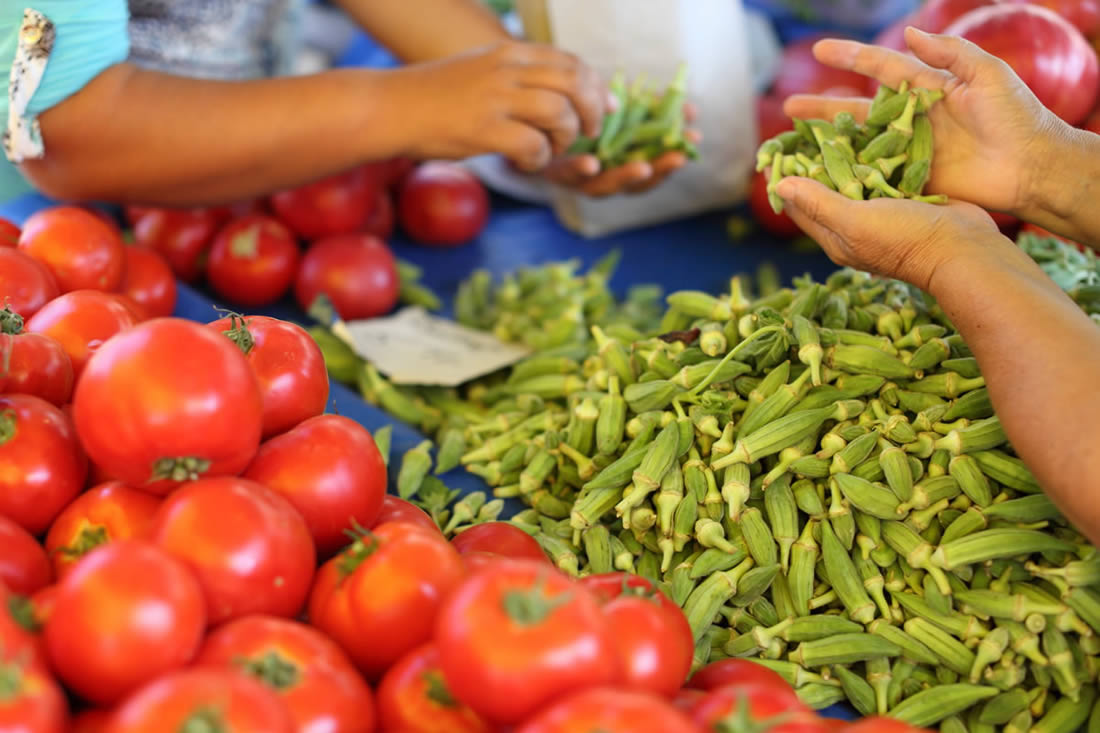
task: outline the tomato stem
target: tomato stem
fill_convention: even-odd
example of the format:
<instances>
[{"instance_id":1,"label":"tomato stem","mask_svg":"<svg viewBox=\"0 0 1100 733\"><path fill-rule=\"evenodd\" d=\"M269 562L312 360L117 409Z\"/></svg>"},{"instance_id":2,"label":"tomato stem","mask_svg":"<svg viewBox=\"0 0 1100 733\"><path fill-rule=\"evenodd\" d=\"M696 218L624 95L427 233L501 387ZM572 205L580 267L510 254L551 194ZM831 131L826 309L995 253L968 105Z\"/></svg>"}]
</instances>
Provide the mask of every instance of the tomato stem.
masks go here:
<instances>
[{"instance_id":1,"label":"tomato stem","mask_svg":"<svg viewBox=\"0 0 1100 733\"><path fill-rule=\"evenodd\" d=\"M570 591L564 591L556 596L550 596L545 589L546 575L540 574L534 586L527 590L510 590L503 596L502 604L505 612L512 621L524 626L529 626L541 623L558 607L568 602L572 595Z\"/></svg>"},{"instance_id":2,"label":"tomato stem","mask_svg":"<svg viewBox=\"0 0 1100 733\"><path fill-rule=\"evenodd\" d=\"M7 603L7 611L18 626L30 632L35 633L41 630L41 625L36 617L34 606L31 600L26 596L12 593L8 596Z\"/></svg>"},{"instance_id":3,"label":"tomato stem","mask_svg":"<svg viewBox=\"0 0 1100 733\"><path fill-rule=\"evenodd\" d=\"M17 425L18 421L15 411L10 409L5 409L0 414L0 446L14 438L17 432Z\"/></svg>"},{"instance_id":4,"label":"tomato stem","mask_svg":"<svg viewBox=\"0 0 1100 733\"><path fill-rule=\"evenodd\" d=\"M81 557L93 549L108 542L109 538L106 528L100 525L88 525L84 526L71 544L58 548L54 551L72 561Z\"/></svg>"},{"instance_id":5,"label":"tomato stem","mask_svg":"<svg viewBox=\"0 0 1100 733\"><path fill-rule=\"evenodd\" d=\"M379 544L375 535L367 529L362 527L356 520L352 518L352 528L343 530L345 534L352 539L352 543L344 549L337 566L342 580L351 574L378 548Z\"/></svg>"},{"instance_id":6,"label":"tomato stem","mask_svg":"<svg viewBox=\"0 0 1100 733\"><path fill-rule=\"evenodd\" d=\"M218 309L220 312L225 313L230 320L230 328L221 332L228 338L237 345L240 350L246 355L255 347L255 340L252 334L247 327L247 320L243 315L222 309Z\"/></svg>"},{"instance_id":7,"label":"tomato stem","mask_svg":"<svg viewBox=\"0 0 1100 733\"><path fill-rule=\"evenodd\" d=\"M235 257L243 259L253 259L257 256L259 239L259 225L257 224L233 236L230 242L229 250Z\"/></svg>"},{"instance_id":8,"label":"tomato stem","mask_svg":"<svg viewBox=\"0 0 1100 733\"><path fill-rule=\"evenodd\" d=\"M17 335L22 332L24 325L24 318L12 310L9 306L5 305L3 309L0 309L0 333L11 335Z\"/></svg>"},{"instance_id":9,"label":"tomato stem","mask_svg":"<svg viewBox=\"0 0 1100 733\"><path fill-rule=\"evenodd\" d=\"M178 733L229 733L229 729L224 722L221 712L212 706L198 709L185 719L178 729Z\"/></svg>"},{"instance_id":10,"label":"tomato stem","mask_svg":"<svg viewBox=\"0 0 1100 733\"><path fill-rule=\"evenodd\" d=\"M23 685L23 668L15 662L9 663L0 663L0 702L5 702L15 699L21 692Z\"/></svg>"},{"instance_id":11,"label":"tomato stem","mask_svg":"<svg viewBox=\"0 0 1100 733\"><path fill-rule=\"evenodd\" d=\"M430 670L423 673L422 679L426 687L426 694L428 698L440 706L448 708L455 708L459 707L459 703L454 697L447 686L445 681L440 673L434 670Z\"/></svg>"},{"instance_id":12,"label":"tomato stem","mask_svg":"<svg viewBox=\"0 0 1100 733\"><path fill-rule=\"evenodd\" d=\"M255 658L239 658L234 661L241 667L243 671L265 683L276 690L282 690L292 687L299 682L300 676L298 667L274 651L269 651L263 655Z\"/></svg>"},{"instance_id":13,"label":"tomato stem","mask_svg":"<svg viewBox=\"0 0 1100 733\"><path fill-rule=\"evenodd\" d=\"M202 474L209 469L211 464L210 460L191 456L189 457L161 458L154 462L150 482L165 480L170 480L180 482L198 480Z\"/></svg>"}]
</instances>

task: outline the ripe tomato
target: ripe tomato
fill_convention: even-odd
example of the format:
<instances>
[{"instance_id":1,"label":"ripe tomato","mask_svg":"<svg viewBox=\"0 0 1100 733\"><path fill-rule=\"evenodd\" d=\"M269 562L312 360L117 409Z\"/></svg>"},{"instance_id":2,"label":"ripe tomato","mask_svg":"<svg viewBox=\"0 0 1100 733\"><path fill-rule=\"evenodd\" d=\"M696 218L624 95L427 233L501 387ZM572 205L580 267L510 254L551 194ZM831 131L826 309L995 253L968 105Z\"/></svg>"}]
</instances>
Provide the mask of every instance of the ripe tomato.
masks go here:
<instances>
[{"instance_id":1,"label":"ripe tomato","mask_svg":"<svg viewBox=\"0 0 1100 733\"><path fill-rule=\"evenodd\" d=\"M1014 236L1021 224L1020 220L1009 214L991 211L986 211L990 216L1003 234L1010 237Z\"/></svg>"},{"instance_id":2,"label":"ripe tomato","mask_svg":"<svg viewBox=\"0 0 1100 733\"><path fill-rule=\"evenodd\" d=\"M625 593L604 605L604 614L610 627L614 629L613 639L616 647L624 685L630 689L672 698L684 683L691 668L694 651L694 638L685 614L658 590L645 595Z\"/></svg>"},{"instance_id":3,"label":"ripe tomato","mask_svg":"<svg viewBox=\"0 0 1100 733\"><path fill-rule=\"evenodd\" d=\"M1029 233L1040 237L1057 239L1062 242L1074 247L1083 253L1089 249L1084 245L1065 238L1036 225L1029 223L1025 223L1021 226L1020 233Z\"/></svg>"},{"instance_id":4,"label":"ripe tomato","mask_svg":"<svg viewBox=\"0 0 1100 733\"><path fill-rule=\"evenodd\" d=\"M408 175L417 167L417 163L412 159L405 157L399 157L388 160L384 164L386 185L391 189L399 189Z\"/></svg>"},{"instance_id":5,"label":"ripe tomato","mask_svg":"<svg viewBox=\"0 0 1100 733\"><path fill-rule=\"evenodd\" d=\"M28 661L32 665L47 669L47 657L43 638L40 633L42 625L33 600L9 590L2 579L0 582L0 655L6 653Z\"/></svg>"},{"instance_id":6,"label":"ripe tomato","mask_svg":"<svg viewBox=\"0 0 1100 733\"><path fill-rule=\"evenodd\" d=\"M490 733L493 729L470 709L455 698L448 689L438 664L438 652L435 645L428 643L410 651L386 672L378 688L378 707L380 727L382 731L400 731L404 733Z\"/></svg>"},{"instance_id":7,"label":"ripe tomato","mask_svg":"<svg viewBox=\"0 0 1100 733\"><path fill-rule=\"evenodd\" d=\"M63 692L47 671L4 648L0 648L0 680L2 692L0 696L0 730L15 733L64 733L68 731L68 705Z\"/></svg>"},{"instance_id":8,"label":"ripe tomato","mask_svg":"<svg viewBox=\"0 0 1100 733\"><path fill-rule=\"evenodd\" d=\"M0 246L0 307L7 306L25 319L29 319L41 308L60 294L60 290L52 273L41 263L21 250Z\"/></svg>"},{"instance_id":9,"label":"ripe tomato","mask_svg":"<svg viewBox=\"0 0 1100 733\"><path fill-rule=\"evenodd\" d=\"M262 424L262 402L257 382L243 354L232 342L202 325L181 319L167 318L145 322L111 339L91 358L74 393L73 412L79 436L91 459L110 475L136 488L162 494L187 480L202 476L234 475L244 469L258 450Z\"/></svg>"},{"instance_id":10,"label":"ripe tomato","mask_svg":"<svg viewBox=\"0 0 1100 733\"><path fill-rule=\"evenodd\" d=\"M392 196L388 190L380 190L372 213L364 227L364 232L388 241L393 234L395 226L395 214Z\"/></svg>"},{"instance_id":11,"label":"ripe tomato","mask_svg":"<svg viewBox=\"0 0 1100 733\"><path fill-rule=\"evenodd\" d=\"M53 562L53 569L59 578L65 577L82 557L95 548L108 542L145 537L160 502L158 497L129 487L117 481L111 481L94 487L80 495L60 512L51 526L45 540L45 548Z\"/></svg>"},{"instance_id":12,"label":"ripe tomato","mask_svg":"<svg viewBox=\"0 0 1100 733\"><path fill-rule=\"evenodd\" d=\"M461 554L462 561L469 575L485 570L487 568L494 567L500 564L518 561L522 562L527 560L521 560L493 553L481 551L466 552Z\"/></svg>"},{"instance_id":13,"label":"ripe tomato","mask_svg":"<svg viewBox=\"0 0 1100 733\"><path fill-rule=\"evenodd\" d=\"M0 247L16 247L20 234L20 228L14 223L0 216Z\"/></svg>"},{"instance_id":14,"label":"ripe tomato","mask_svg":"<svg viewBox=\"0 0 1100 733\"><path fill-rule=\"evenodd\" d=\"M22 332L22 319L9 309L1 309L0 314L0 393L17 393L37 396L57 406L67 404L71 397L74 380L72 362L62 345L52 338L42 334Z\"/></svg>"},{"instance_id":15,"label":"ripe tomato","mask_svg":"<svg viewBox=\"0 0 1100 733\"><path fill-rule=\"evenodd\" d=\"M294 290L297 301L304 310L309 310L318 295L325 294L341 318L347 320L370 318L389 312L397 302L400 284L393 255L382 241L370 235L347 235L326 238L315 243L304 255L297 277Z\"/></svg>"},{"instance_id":16,"label":"ripe tomato","mask_svg":"<svg viewBox=\"0 0 1100 733\"><path fill-rule=\"evenodd\" d=\"M223 334L236 344L245 355L259 386L263 406L262 435L265 439L284 432L307 419L322 414L329 395L329 379L321 351L308 332L296 324L267 316L251 316L244 318L235 315L214 321L207 326Z\"/></svg>"},{"instance_id":17,"label":"ripe tomato","mask_svg":"<svg viewBox=\"0 0 1100 733\"><path fill-rule=\"evenodd\" d=\"M303 516L320 556L328 557L348 543L346 531L356 526L371 526L381 508L387 480L386 466L369 432L353 420L337 415L320 415L308 419L289 431L264 443L243 476L268 487L284 496Z\"/></svg>"},{"instance_id":18,"label":"ripe tomato","mask_svg":"<svg viewBox=\"0 0 1100 733\"><path fill-rule=\"evenodd\" d=\"M150 682L128 697L113 714L107 733L160 733L164 731L224 731L228 733L293 733L296 729L291 715L276 693L263 684L236 671L205 667L178 671Z\"/></svg>"},{"instance_id":19,"label":"ripe tomato","mask_svg":"<svg viewBox=\"0 0 1100 733\"><path fill-rule=\"evenodd\" d=\"M452 544L461 555L471 552L486 552L514 558L523 558L552 564L538 543L529 535L508 522L497 521L475 525L456 534L451 540Z\"/></svg>"},{"instance_id":20,"label":"ripe tomato","mask_svg":"<svg viewBox=\"0 0 1100 733\"><path fill-rule=\"evenodd\" d=\"M780 689L771 684L737 683L717 688L708 692L692 709L691 714L696 723L711 731L720 721L732 720L741 715L747 715L749 720L757 722L781 716L801 714L809 716L813 714L810 708L800 701L793 688Z\"/></svg>"},{"instance_id":21,"label":"ripe tomato","mask_svg":"<svg viewBox=\"0 0 1100 733\"><path fill-rule=\"evenodd\" d=\"M275 690L292 716L299 731L339 731L343 733L369 733L375 729L375 713L370 689L341 649L333 641L314 629L298 622L260 615L241 617L222 625L209 634L196 659L196 665L214 665L241 670Z\"/></svg>"},{"instance_id":22,"label":"ripe tomato","mask_svg":"<svg viewBox=\"0 0 1100 733\"><path fill-rule=\"evenodd\" d=\"M801 234L801 230L785 212L777 215L772 209L768 199L767 190L768 181L764 173L754 173L752 183L749 200L750 208L754 218L764 230L774 235L782 237L792 237Z\"/></svg>"},{"instance_id":23,"label":"ripe tomato","mask_svg":"<svg viewBox=\"0 0 1100 733\"><path fill-rule=\"evenodd\" d=\"M198 648L206 624L205 610L200 585L184 565L159 549L142 541L127 540L111 543L90 554L59 583L54 608L44 630L47 651L53 668L72 691L97 704L113 704L150 678L188 664Z\"/></svg>"},{"instance_id":24,"label":"ripe tomato","mask_svg":"<svg viewBox=\"0 0 1100 733\"><path fill-rule=\"evenodd\" d=\"M202 272L207 251L218 226L217 215L211 209L167 209L130 207L126 212L133 229L135 244L154 250L163 256L177 277L186 282L194 282Z\"/></svg>"},{"instance_id":25,"label":"ripe tomato","mask_svg":"<svg viewBox=\"0 0 1100 733\"><path fill-rule=\"evenodd\" d=\"M844 733L929 733L924 729L911 726L899 720L884 716L871 716L859 720L846 723L838 729Z\"/></svg>"},{"instance_id":26,"label":"ripe tomato","mask_svg":"<svg viewBox=\"0 0 1100 733\"><path fill-rule=\"evenodd\" d=\"M511 560L475 573L446 600L437 620L435 637L445 678L457 697L491 722L517 724L547 704L561 696L586 687L613 683L619 676L614 644L597 599L586 589L540 561Z\"/></svg>"},{"instance_id":27,"label":"ripe tomato","mask_svg":"<svg viewBox=\"0 0 1100 733\"><path fill-rule=\"evenodd\" d=\"M88 709L78 714L72 718L71 725L69 729L69 733L106 733L111 720L111 715L110 711L103 709Z\"/></svg>"},{"instance_id":28,"label":"ripe tomato","mask_svg":"<svg viewBox=\"0 0 1100 733\"><path fill-rule=\"evenodd\" d=\"M177 296L177 289L174 275L165 258L155 250L129 245L125 247L126 268L120 291L140 306L147 318L170 316L174 312Z\"/></svg>"},{"instance_id":29,"label":"ripe tomato","mask_svg":"<svg viewBox=\"0 0 1100 733\"><path fill-rule=\"evenodd\" d=\"M673 706L688 714L695 706L706 694L704 691L687 687L683 687L678 691L671 701Z\"/></svg>"},{"instance_id":30,"label":"ripe tomato","mask_svg":"<svg viewBox=\"0 0 1100 733\"><path fill-rule=\"evenodd\" d=\"M53 611L55 606L57 595L58 585L52 584L39 589L29 599L30 612L32 616L34 623L39 630L45 625Z\"/></svg>"},{"instance_id":31,"label":"ripe tomato","mask_svg":"<svg viewBox=\"0 0 1100 733\"><path fill-rule=\"evenodd\" d=\"M763 686L770 685L786 692L792 688L777 672L747 659L725 659L708 664L693 675L685 685L689 688L708 691L731 685L752 685Z\"/></svg>"},{"instance_id":32,"label":"ripe tomato","mask_svg":"<svg viewBox=\"0 0 1100 733\"><path fill-rule=\"evenodd\" d=\"M689 733L698 729L687 716L664 700L639 692L597 687L576 693L556 702L517 728L516 733L588 733L593 730L602 733Z\"/></svg>"},{"instance_id":33,"label":"ripe tomato","mask_svg":"<svg viewBox=\"0 0 1100 733\"><path fill-rule=\"evenodd\" d=\"M270 212L266 199L261 197L242 201L233 204L211 207L210 210L219 225L223 225L234 219L256 214L266 214Z\"/></svg>"},{"instance_id":34,"label":"ripe tomato","mask_svg":"<svg viewBox=\"0 0 1100 733\"><path fill-rule=\"evenodd\" d=\"M270 199L272 209L281 221L302 238L312 240L339 235L361 232L371 214L377 198L378 182L366 169L360 167L344 173L328 177L300 187L274 194Z\"/></svg>"},{"instance_id":35,"label":"ripe tomato","mask_svg":"<svg viewBox=\"0 0 1100 733\"><path fill-rule=\"evenodd\" d=\"M32 535L6 516L0 514L0 547L5 548L0 555L0 582L4 583L13 593L28 595L33 593L49 584L52 579L52 570L45 552Z\"/></svg>"},{"instance_id":36,"label":"ripe tomato","mask_svg":"<svg viewBox=\"0 0 1100 733\"><path fill-rule=\"evenodd\" d=\"M18 244L19 248L44 264L53 274L62 293L84 289L117 291L122 281L125 261L123 244L120 236L97 216L80 207L60 206L38 211L26 220Z\"/></svg>"},{"instance_id":37,"label":"ripe tomato","mask_svg":"<svg viewBox=\"0 0 1100 733\"><path fill-rule=\"evenodd\" d=\"M216 292L234 302L249 306L261 306L276 302L288 291L295 277L300 256L298 245L292 233L278 220L262 214L255 214L231 221L220 230L214 240L206 267L207 279Z\"/></svg>"},{"instance_id":38,"label":"ripe tomato","mask_svg":"<svg viewBox=\"0 0 1100 733\"><path fill-rule=\"evenodd\" d=\"M14 521L34 536L43 532L58 513L83 489L87 471L87 462L70 419L57 407L37 397L14 394L0 397L0 484L0 514Z\"/></svg>"},{"instance_id":39,"label":"ripe tomato","mask_svg":"<svg viewBox=\"0 0 1100 733\"><path fill-rule=\"evenodd\" d=\"M378 679L383 672L410 650L430 639L441 602L462 582L464 571L459 555L440 534L407 523L387 523L366 532L342 553L325 563L320 570L310 598L309 617L312 624L330 635L341 644L369 679Z\"/></svg>"},{"instance_id":40,"label":"ripe tomato","mask_svg":"<svg viewBox=\"0 0 1100 733\"><path fill-rule=\"evenodd\" d=\"M25 323L28 332L44 334L57 341L69 356L75 378L79 379L88 361L97 350L113 336L136 325L140 319L115 294L94 290L75 290L63 294L48 303Z\"/></svg>"},{"instance_id":41,"label":"ripe tomato","mask_svg":"<svg viewBox=\"0 0 1100 733\"><path fill-rule=\"evenodd\" d=\"M209 621L214 624L252 613L263 613L290 618L300 611L308 594L316 560L313 544L304 520L285 498L260 484L241 478L223 477L199 480L182 486L162 502L155 515L148 535L153 542L189 566L200 582L207 602Z\"/></svg>"},{"instance_id":42,"label":"ripe tomato","mask_svg":"<svg viewBox=\"0 0 1100 733\"><path fill-rule=\"evenodd\" d=\"M372 523L368 525L372 528L388 522L405 522L420 526L426 529L436 532L440 531L438 526L424 510L410 502L390 494L385 494L383 498L380 511Z\"/></svg>"},{"instance_id":43,"label":"ripe tomato","mask_svg":"<svg viewBox=\"0 0 1100 733\"><path fill-rule=\"evenodd\" d=\"M445 162L428 162L417 167L405 178L400 191L398 203L399 215L402 227L409 237L420 243L442 246L454 246L463 244L477 237L485 227L489 214L489 199L486 190L477 178L461 165Z\"/></svg>"}]
</instances>

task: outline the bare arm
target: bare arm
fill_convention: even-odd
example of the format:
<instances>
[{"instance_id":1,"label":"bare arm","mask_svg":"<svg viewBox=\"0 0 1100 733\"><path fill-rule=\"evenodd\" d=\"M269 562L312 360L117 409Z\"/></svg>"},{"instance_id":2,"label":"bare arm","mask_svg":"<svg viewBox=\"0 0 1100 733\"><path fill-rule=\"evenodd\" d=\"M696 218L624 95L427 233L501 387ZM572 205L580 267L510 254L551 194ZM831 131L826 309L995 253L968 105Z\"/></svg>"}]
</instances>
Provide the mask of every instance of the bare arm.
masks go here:
<instances>
[{"instance_id":1,"label":"bare arm","mask_svg":"<svg viewBox=\"0 0 1100 733\"><path fill-rule=\"evenodd\" d=\"M1059 123L1048 135L1043 147L1046 152L1036 160L1036 175L1033 179L1027 205L1018 214L1020 218L1100 251L1100 220L1096 208L1100 200L1100 135Z\"/></svg>"},{"instance_id":2,"label":"bare arm","mask_svg":"<svg viewBox=\"0 0 1100 733\"><path fill-rule=\"evenodd\" d=\"M362 0L338 0L338 4L377 40L406 62L418 62L442 58L507 39L509 35L492 12L477 0Z\"/></svg>"}]
</instances>

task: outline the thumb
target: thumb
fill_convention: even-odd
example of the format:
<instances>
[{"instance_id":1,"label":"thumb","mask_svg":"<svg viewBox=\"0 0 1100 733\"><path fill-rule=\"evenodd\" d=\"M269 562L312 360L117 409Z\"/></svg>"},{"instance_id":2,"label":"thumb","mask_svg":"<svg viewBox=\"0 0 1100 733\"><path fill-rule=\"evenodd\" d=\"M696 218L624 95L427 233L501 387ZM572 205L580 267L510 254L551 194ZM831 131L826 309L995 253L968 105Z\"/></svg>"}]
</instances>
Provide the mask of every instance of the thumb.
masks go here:
<instances>
[{"instance_id":1,"label":"thumb","mask_svg":"<svg viewBox=\"0 0 1100 733\"><path fill-rule=\"evenodd\" d=\"M934 68L947 70L964 82L972 82L978 78L993 58L974 43L957 36L929 34L910 25L905 31L905 39L910 49L918 59Z\"/></svg>"},{"instance_id":2,"label":"thumb","mask_svg":"<svg viewBox=\"0 0 1100 733\"><path fill-rule=\"evenodd\" d=\"M791 176L783 179L776 185L775 192L790 207L797 210L802 217L818 226L834 231L846 221L848 227L859 219L853 216L849 208L854 202L813 179Z\"/></svg>"}]
</instances>

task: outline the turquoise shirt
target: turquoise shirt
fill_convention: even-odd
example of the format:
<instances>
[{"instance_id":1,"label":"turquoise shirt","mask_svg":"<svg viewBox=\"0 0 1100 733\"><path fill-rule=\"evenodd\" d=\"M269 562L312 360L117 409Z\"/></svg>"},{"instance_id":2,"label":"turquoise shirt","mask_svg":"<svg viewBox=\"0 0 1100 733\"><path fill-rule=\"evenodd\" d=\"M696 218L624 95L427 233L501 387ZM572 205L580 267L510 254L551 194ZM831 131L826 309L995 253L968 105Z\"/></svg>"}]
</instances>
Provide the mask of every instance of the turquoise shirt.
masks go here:
<instances>
[{"instance_id":1,"label":"turquoise shirt","mask_svg":"<svg viewBox=\"0 0 1100 733\"><path fill-rule=\"evenodd\" d=\"M55 24L56 40L40 85L31 100L28 115L36 116L70 97L107 68L128 58L130 47L128 31L129 10L125 0L5 0L0 5L0 128L6 125L9 106L7 90L12 64L15 57L24 8L30 7L42 13ZM34 190L15 166L0 152L0 202L8 201Z\"/></svg>"}]
</instances>

